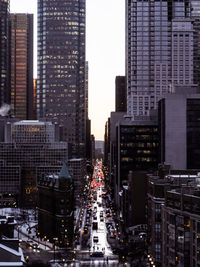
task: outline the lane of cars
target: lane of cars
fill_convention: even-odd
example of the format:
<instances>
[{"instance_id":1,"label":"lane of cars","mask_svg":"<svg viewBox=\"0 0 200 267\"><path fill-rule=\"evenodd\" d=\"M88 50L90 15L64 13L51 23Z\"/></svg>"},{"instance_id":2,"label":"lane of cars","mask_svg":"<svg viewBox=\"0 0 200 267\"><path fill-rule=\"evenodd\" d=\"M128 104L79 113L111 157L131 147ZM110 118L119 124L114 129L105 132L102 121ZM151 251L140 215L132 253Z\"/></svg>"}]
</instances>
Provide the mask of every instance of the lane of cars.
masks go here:
<instances>
[{"instance_id":1,"label":"lane of cars","mask_svg":"<svg viewBox=\"0 0 200 267\"><path fill-rule=\"evenodd\" d=\"M112 217L112 213L110 209L106 207L106 201L105 203L106 193L104 181L104 176L102 170L102 163L98 162L94 169L93 178L90 185L89 203L88 204L86 218L87 216L86 225L91 225L90 234L90 257L95 257L112 256L112 251L107 241L107 234L110 235L112 230L110 232L110 226L108 227L109 223L113 226L111 215Z\"/></svg>"}]
</instances>

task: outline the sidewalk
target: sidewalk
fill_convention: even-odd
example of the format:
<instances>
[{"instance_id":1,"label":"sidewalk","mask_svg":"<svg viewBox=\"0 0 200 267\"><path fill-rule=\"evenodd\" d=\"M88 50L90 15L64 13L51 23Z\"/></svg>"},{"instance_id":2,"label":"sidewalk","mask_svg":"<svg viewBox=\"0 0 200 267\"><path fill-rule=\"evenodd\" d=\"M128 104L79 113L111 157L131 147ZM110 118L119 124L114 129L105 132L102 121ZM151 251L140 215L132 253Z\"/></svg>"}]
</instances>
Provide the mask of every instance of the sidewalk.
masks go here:
<instances>
[{"instance_id":1,"label":"sidewalk","mask_svg":"<svg viewBox=\"0 0 200 267\"><path fill-rule=\"evenodd\" d=\"M28 231L23 231L19 230L19 236L20 237L20 235L26 238L24 238L18 238L26 242L31 241L40 245L40 249L45 250L47 250L52 251L53 249L53 244L47 241L43 241L39 238L31 236L26 232ZM15 237L17 237L18 235L18 231L16 228L15 230L15 235L16 233ZM57 250L61 248L57 247L54 249Z\"/></svg>"}]
</instances>

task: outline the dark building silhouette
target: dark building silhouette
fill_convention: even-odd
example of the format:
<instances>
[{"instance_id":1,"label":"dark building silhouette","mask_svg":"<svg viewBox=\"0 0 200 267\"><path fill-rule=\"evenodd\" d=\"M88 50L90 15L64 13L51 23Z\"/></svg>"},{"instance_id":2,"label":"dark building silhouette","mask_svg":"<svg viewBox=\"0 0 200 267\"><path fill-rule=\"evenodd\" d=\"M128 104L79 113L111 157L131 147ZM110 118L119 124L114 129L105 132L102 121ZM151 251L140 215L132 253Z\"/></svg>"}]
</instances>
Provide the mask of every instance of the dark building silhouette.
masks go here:
<instances>
[{"instance_id":1,"label":"dark building silhouette","mask_svg":"<svg viewBox=\"0 0 200 267\"><path fill-rule=\"evenodd\" d=\"M37 79L34 78L33 81L33 119L36 120L37 118Z\"/></svg>"},{"instance_id":2,"label":"dark building silhouette","mask_svg":"<svg viewBox=\"0 0 200 267\"><path fill-rule=\"evenodd\" d=\"M11 28L11 35L10 39L11 55L11 113L16 117L22 120L33 119L33 14L10 14Z\"/></svg>"},{"instance_id":3,"label":"dark building silhouette","mask_svg":"<svg viewBox=\"0 0 200 267\"><path fill-rule=\"evenodd\" d=\"M115 112L126 112L127 110L127 99L126 82L126 77L124 76L116 76L115 83Z\"/></svg>"},{"instance_id":4,"label":"dark building silhouette","mask_svg":"<svg viewBox=\"0 0 200 267\"><path fill-rule=\"evenodd\" d=\"M38 229L40 236L50 240L52 243L57 237L57 241L56 245L64 246L68 246L72 245L73 236L74 228L74 196L73 179L68 170L66 163L63 163L62 169L59 174L46 175L40 178L38 182L39 195L38 216Z\"/></svg>"},{"instance_id":5,"label":"dark building silhouette","mask_svg":"<svg viewBox=\"0 0 200 267\"><path fill-rule=\"evenodd\" d=\"M0 241L3 236L7 238L11 238L10 239L14 237L14 231L15 227L17 224L17 222L15 221L13 216L2 216L1 214L0 219Z\"/></svg>"},{"instance_id":6,"label":"dark building silhouette","mask_svg":"<svg viewBox=\"0 0 200 267\"><path fill-rule=\"evenodd\" d=\"M91 134L91 120L87 119L86 122L86 159L91 161L92 159L91 143L91 138L90 140Z\"/></svg>"},{"instance_id":7,"label":"dark building silhouette","mask_svg":"<svg viewBox=\"0 0 200 267\"><path fill-rule=\"evenodd\" d=\"M108 167L109 169L110 163L109 165L110 157L110 119L109 117L105 125L105 129L104 142L104 165Z\"/></svg>"},{"instance_id":8,"label":"dark building silhouette","mask_svg":"<svg viewBox=\"0 0 200 267\"><path fill-rule=\"evenodd\" d=\"M25 258L21 246L20 248L19 243L17 239L13 239L2 238L0 241L0 265L3 266L26 266Z\"/></svg>"},{"instance_id":9,"label":"dark building silhouette","mask_svg":"<svg viewBox=\"0 0 200 267\"><path fill-rule=\"evenodd\" d=\"M95 163L95 139L94 135L91 135L90 141L91 139L91 145L92 159L92 163Z\"/></svg>"},{"instance_id":10,"label":"dark building silhouette","mask_svg":"<svg viewBox=\"0 0 200 267\"><path fill-rule=\"evenodd\" d=\"M134 226L139 225L143 225L147 223L146 216L146 207L147 201L146 203L147 185L147 172L143 171L136 171L134 172L130 171L128 175L128 179L126 184L123 185L120 192L121 212L121 218L123 221L123 230L128 233L128 228Z\"/></svg>"},{"instance_id":11,"label":"dark building silhouette","mask_svg":"<svg viewBox=\"0 0 200 267\"><path fill-rule=\"evenodd\" d=\"M156 120L151 120L147 118L147 120L133 121L126 121L126 120L119 122L116 128L116 147L114 160L115 164L114 186L115 200L117 207L120 207L119 193L123 185L127 185L129 171L137 171L155 169L157 168L158 160L159 143L158 136L158 128Z\"/></svg>"},{"instance_id":12,"label":"dark building silhouette","mask_svg":"<svg viewBox=\"0 0 200 267\"><path fill-rule=\"evenodd\" d=\"M1 107L4 103L9 104L10 102L10 65L9 36L9 15L10 1L0 0L0 105Z\"/></svg>"},{"instance_id":13,"label":"dark building silhouette","mask_svg":"<svg viewBox=\"0 0 200 267\"><path fill-rule=\"evenodd\" d=\"M86 127L86 114L85 71L85 0L72 1L58 0L51 0L47 1L39 0L38 3L38 66L37 89L37 117L58 122L61 128L61 140L66 141L72 145L72 153L71 157L85 157Z\"/></svg>"}]
</instances>

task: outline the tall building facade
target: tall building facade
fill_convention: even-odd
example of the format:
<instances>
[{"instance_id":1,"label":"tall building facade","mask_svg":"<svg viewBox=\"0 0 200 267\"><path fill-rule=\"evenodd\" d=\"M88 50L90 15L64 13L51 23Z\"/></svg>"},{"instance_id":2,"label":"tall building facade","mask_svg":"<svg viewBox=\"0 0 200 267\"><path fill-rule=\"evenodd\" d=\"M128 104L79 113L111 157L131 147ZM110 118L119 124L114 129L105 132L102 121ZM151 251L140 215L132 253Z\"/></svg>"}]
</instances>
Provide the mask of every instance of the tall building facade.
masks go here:
<instances>
[{"instance_id":1,"label":"tall building facade","mask_svg":"<svg viewBox=\"0 0 200 267\"><path fill-rule=\"evenodd\" d=\"M11 113L16 117L22 120L33 119L33 14L10 14L11 28L11 36L10 40L11 54Z\"/></svg>"},{"instance_id":2,"label":"tall building facade","mask_svg":"<svg viewBox=\"0 0 200 267\"><path fill-rule=\"evenodd\" d=\"M158 106L159 106L158 110L159 118L158 122L159 126L160 152L160 163L165 163L170 165L172 169L177 169L181 170L188 169L199 169L200 167L198 156L200 152L200 144L199 140L200 128L199 116L200 112L200 96L198 87L191 88L177 87L175 93L167 94L164 98L159 101Z\"/></svg>"},{"instance_id":3,"label":"tall building facade","mask_svg":"<svg viewBox=\"0 0 200 267\"><path fill-rule=\"evenodd\" d=\"M46 117L47 120L58 122L62 130L61 139L72 145L72 157L81 157L85 156L86 111L85 96L85 0L68 1L62 0L48 0L50 1L38 0L38 68L37 91L37 114L38 118L42 118Z\"/></svg>"},{"instance_id":4,"label":"tall building facade","mask_svg":"<svg viewBox=\"0 0 200 267\"><path fill-rule=\"evenodd\" d=\"M10 74L9 53L9 17L10 1L8 0L0 0L0 106L1 106L5 103L9 104L10 102Z\"/></svg>"},{"instance_id":5,"label":"tall building facade","mask_svg":"<svg viewBox=\"0 0 200 267\"><path fill-rule=\"evenodd\" d=\"M36 120L37 116L37 80L35 77L33 80L33 119Z\"/></svg>"},{"instance_id":6,"label":"tall building facade","mask_svg":"<svg viewBox=\"0 0 200 267\"><path fill-rule=\"evenodd\" d=\"M192 18L197 15L193 9L200 5L197 1L187 0L154 0L150 1L130 0L126 0L126 61L127 89L127 110L129 115L148 115L148 110L157 108L157 104L160 98L167 92L173 89L174 85L192 85L194 82L194 77L196 77L195 82L199 78L194 75L194 58L197 62L198 55L197 51L194 57L193 48L195 43L197 43L198 36L194 37L194 27Z\"/></svg>"},{"instance_id":7,"label":"tall building facade","mask_svg":"<svg viewBox=\"0 0 200 267\"><path fill-rule=\"evenodd\" d=\"M126 84L126 77L124 76L116 76L115 83L115 111L118 112L126 112L127 110L127 101Z\"/></svg>"}]
</instances>

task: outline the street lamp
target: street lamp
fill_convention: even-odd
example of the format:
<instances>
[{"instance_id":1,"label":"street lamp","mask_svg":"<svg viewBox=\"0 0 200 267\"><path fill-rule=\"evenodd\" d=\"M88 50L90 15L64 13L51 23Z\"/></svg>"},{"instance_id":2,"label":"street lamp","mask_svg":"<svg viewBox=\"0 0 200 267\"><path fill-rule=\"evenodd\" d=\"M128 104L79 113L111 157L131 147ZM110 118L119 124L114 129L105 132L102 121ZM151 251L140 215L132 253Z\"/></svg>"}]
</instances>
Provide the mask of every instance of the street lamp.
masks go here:
<instances>
[{"instance_id":1,"label":"street lamp","mask_svg":"<svg viewBox=\"0 0 200 267\"><path fill-rule=\"evenodd\" d=\"M58 241L58 238L53 238L54 242L54 264L55 262L55 251L56 245L56 241Z\"/></svg>"},{"instance_id":2,"label":"street lamp","mask_svg":"<svg viewBox=\"0 0 200 267\"><path fill-rule=\"evenodd\" d=\"M45 251L46 249L46 244L47 236L44 236L45 246Z\"/></svg>"},{"instance_id":3,"label":"street lamp","mask_svg":"<svg viewBox=\"0 0 200 267\"><path fill-rule=\"evenodd\" d=\"M38 244L39 244L39 240L40 232L37 233L38 240Z\"/></svg>"}]
</instances>

